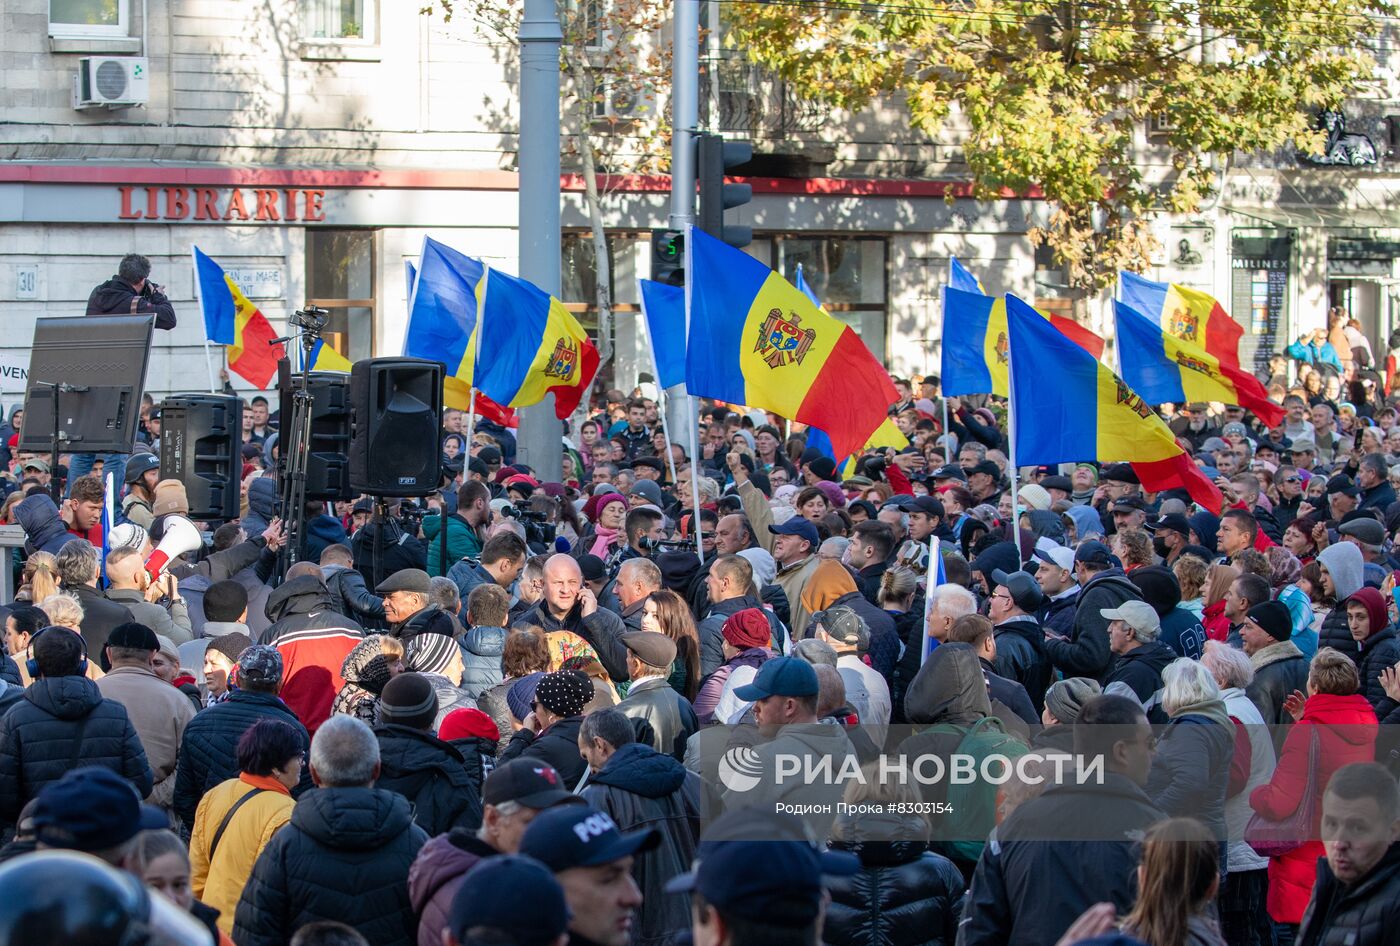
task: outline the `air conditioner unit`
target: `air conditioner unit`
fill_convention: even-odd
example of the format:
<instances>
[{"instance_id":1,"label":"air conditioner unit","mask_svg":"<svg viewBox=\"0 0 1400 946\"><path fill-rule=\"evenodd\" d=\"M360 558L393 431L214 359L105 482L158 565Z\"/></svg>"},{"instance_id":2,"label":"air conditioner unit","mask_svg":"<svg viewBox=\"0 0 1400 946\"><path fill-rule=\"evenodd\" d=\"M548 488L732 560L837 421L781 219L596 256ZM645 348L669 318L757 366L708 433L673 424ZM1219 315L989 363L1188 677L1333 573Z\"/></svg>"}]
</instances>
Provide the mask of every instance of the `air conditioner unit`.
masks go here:
<instances>
[{"instance_id":1,"label":"air conditioner unit","mask_svg":"<svg viewBox=\"0 0 1400 946\"><path fill-rule=\"evenodd\" d=\"M601 98L594 102L594 119L611 122L625 122L645 120L655 117L657 113L657 98L655 90L651 87L623 83L616 80L607 80L603 85Z\"/></svg>"},{"instance_id":2,"label":"air conditioner unit","mask_svg":"<svg viewBox=\"0 0 1400 946\"><path fill-rule=\"evenodd\" d=\"M147 104L150 98L149 65L146 57L93 57L81 57L74 82L73 105L74 109L103 108L121 108Z\"/></svg>"}]
</instances>

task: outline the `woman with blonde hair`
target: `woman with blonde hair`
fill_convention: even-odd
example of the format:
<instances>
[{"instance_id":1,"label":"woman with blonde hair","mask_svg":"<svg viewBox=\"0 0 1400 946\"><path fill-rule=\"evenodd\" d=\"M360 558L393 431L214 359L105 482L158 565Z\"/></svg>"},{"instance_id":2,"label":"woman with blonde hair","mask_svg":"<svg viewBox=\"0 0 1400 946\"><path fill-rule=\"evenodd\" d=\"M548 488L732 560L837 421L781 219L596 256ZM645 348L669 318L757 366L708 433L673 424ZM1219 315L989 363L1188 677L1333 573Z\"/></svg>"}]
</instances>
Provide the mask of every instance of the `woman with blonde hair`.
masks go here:
<instances>
[{"instance_id":1,"label":"woman with blonde hair","mask_svg":"<svg viewBox=\"0 0 1400 946\"><path fill-rule=\"evenodd\" d=\"M30 555L24 565L21 573L22 583L16 595L16 601L39 602L59 592L59 587L54 555L47 552L39 551Z\"/></svg>"},{"instance_id":2,"label":"woman with blonde hair","mask_svg":"<svg viewBox=\"0 0 1400 946\"><path fill-rule=\"evenodd\" d=\"M1225 599L1235 579L1239 577L1240 571L1232 565L1216 562L1208 567L1202 621L1209 639L1223 641L1228 637L1230 621L1224 614Z\"/></svg>"},{"instance_id":3,"label":"woman with blonde hair","mask_svg":"<svg viewBox=\"0 0 1400 946\"><path fill-rule=\"evenodd\" d=\"M1181 606L1191 611L1199 618L1203 617L1205 605L1204 594L1208 571L1208 565L1204 560L1194 555L1186 554L1180 556L1171 568L1181 588Z\"/></svg>"},{"instance_id":4,"label":"woman with blonde hair","mask_svg":"<svg viewBox=\"0 0 1400 946\"><path fill-rule=\"evenodd\" d=\"M1150 946L1224 946L1224 941L1214 919L1212 906L1220 885L1219 845L1208 829L1195 819L1182 817L1160 822L1149 829L1143 842L1141 861L1137 870L1138 900L1121 925L1122 931Z\"/></svg>"},{"instance_id":5,"label":"woman with blonde hair","mask_svg":"<svg viewBox=\"0 0 1400 946\"><path fill-rule=\"evenodd\" d=\"M81 626L84 616L84 610L80 601L71 592L55 592L39 602L38 606L48 617L51 626L67 628L81 637ZM85 677L95 681L106 675L98 665L97 656L89 655ZM23 657L16 655L16 662L19 666L26 685L30 682L27 678L27 659L32 656L32 644L24 653Z\"/></svg>"}]
</instances>

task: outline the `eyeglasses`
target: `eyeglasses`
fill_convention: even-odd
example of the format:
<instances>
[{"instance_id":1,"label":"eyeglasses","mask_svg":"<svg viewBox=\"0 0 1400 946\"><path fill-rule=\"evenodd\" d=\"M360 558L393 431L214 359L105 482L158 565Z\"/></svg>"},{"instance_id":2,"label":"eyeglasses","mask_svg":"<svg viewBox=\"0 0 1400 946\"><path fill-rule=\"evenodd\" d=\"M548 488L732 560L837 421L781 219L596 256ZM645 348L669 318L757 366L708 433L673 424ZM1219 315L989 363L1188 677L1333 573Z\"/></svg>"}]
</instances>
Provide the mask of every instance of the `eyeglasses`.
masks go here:
<instances>
[{"instance_id":1,"label":"eyeglasses","mask_svg":"<svg viewBox=\"0 0 1400 946\"><path fill-rule=\"evenodd\" d=\"M989 597L1009 601L1013 600L1009 594L999 593L994 593Z\"/></svg>"}]
</instances>

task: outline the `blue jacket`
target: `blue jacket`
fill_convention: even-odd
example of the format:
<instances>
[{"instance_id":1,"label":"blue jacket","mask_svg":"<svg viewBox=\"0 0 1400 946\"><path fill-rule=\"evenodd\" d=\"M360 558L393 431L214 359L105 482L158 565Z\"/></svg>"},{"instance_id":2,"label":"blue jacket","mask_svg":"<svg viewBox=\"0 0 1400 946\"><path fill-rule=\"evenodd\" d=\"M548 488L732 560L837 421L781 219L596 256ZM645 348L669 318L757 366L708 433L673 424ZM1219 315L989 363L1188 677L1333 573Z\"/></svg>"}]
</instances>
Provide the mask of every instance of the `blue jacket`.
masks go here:
<instances>
[{"instance_id":1,"label":"blue jacket","mask_svg":"<svg viewBox=\"0 0 1400 946\"><path fill-rule=\"evenodd\" d=\"M1325 364L1333 366L1339 371L1343 371L1343 366L1337 353L1329 341L1324 341L1319 345L1310 341L1305 343L1300 339L1287 347L1286 352L1293 359L1308 364Z\"/></svg>"},{"instance_id":2,"label":"blue jacket","mask_svg":"<svg viewBox=\"0 0 1400 946\"><path fill-rule=\"evenodd\" d=\"M501 627L476 626L467 631L461 638L463 669L460 688L474 701L478 700L481 694L503 682L502 659L508 631Z\"/></svg>"},{"instance_id":3,"label":"blue jacket","mask_svg":"<svg viewBox=\"0 0 1400 946\"><path fill-rule=\"evenodd\" d=\"M44 551L56 555L67 542L78 537L68 532L67 526L61 518L57 507L46 493L35 493L20 501L14 509L15 519L25 532L28 551Z\"/></svg>"}]
</instances>

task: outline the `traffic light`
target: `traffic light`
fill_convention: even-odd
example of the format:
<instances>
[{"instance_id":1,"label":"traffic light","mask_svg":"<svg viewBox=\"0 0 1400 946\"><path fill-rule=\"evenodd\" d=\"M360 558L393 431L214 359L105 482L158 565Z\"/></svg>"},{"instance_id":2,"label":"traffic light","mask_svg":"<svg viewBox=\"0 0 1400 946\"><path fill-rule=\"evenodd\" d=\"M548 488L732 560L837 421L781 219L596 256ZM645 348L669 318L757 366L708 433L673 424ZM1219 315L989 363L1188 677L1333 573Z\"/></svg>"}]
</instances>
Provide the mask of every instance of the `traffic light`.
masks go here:
<instances>
[{"instance_id":1,"label":"traffic light","mask_svg":"<svg viewBox=\"0 0 1400 946\"><path fill-rule=\"evenodd\" d=\"M752 158L752 147L749 142L727 141L720 135L702 134L697 137L697 176L699 187L699 211L696 225L706 233L735 247L745 247L752 241L752 227L739 225L726 225L724 221L725 210L742 206L752 200L752 188L750 184L725 183L724 178L727 170L749 162Z\"/></svg>"},{"instance_id":2,"label":"traffic light","mask_svg":"<svg viewBox=\"0 0 1400 946\"><path fill-rule=\"evenodd\" d=\"M677 230L652 230L652 250L651 277L654 281L673 286L683 286L685 282L684 261L684 232Z\"/></svg>"}]
</instances>

